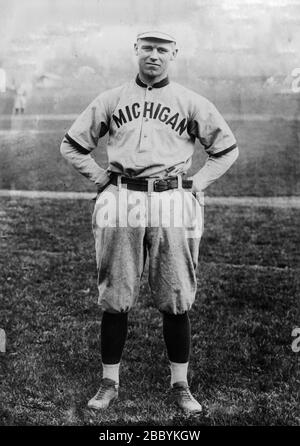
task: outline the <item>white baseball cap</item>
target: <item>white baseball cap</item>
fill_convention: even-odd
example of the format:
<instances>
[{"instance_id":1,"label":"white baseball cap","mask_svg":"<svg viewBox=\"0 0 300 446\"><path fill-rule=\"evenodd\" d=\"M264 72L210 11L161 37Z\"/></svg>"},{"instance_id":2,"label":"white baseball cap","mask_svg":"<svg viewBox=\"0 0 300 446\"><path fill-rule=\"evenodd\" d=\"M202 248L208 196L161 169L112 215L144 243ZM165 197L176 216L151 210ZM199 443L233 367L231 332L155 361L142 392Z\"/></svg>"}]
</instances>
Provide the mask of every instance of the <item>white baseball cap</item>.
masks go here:
<instances>
[{"instance_id":1,"label":"white baseball cap","mask_svg":"<svg viewBox=\"0 0 300 446\"><path fill-rule=\"evenodd\" d=\"M150 31L146 32L140 33L137 35L137 40L139 39L143 39L152 38L161 40L169 42L173 42L176 43L176 42L175 38L168 34L163 32L157 31Z\"/></svg>"}]
</instances>

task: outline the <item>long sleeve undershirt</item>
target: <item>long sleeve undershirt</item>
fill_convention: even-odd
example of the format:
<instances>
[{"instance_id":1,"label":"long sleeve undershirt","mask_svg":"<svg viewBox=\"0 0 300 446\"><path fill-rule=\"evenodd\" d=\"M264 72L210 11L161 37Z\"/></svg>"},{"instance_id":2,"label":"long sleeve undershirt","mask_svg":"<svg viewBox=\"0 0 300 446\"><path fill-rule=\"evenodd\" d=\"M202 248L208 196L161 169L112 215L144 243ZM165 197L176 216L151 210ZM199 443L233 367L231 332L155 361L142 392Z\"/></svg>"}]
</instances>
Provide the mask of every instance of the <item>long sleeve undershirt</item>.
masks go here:
<instances>
[{"instance_id":1,"label":"long sleeve undershirt","mask_svg":"<svg viewBox=\"0 0 300 446\"><path fill-rule=\"evenodd\" d=\"M209 156L203 166L195 175L191 177L193 180L193 191L198 192L204 191L206 188L219 178L229 169L239 156L239 150L237 146L236 148L225 154L219 157Z\"/></svg>"},{"instance_id":2,"label":"long sleeve undershirt","mask_svg":"<svg viewBox=\"0 0 300 446\"><path fill-rule=\"evenodd\" d=\"M75 147L65 138L64 138L60 147L60 151L62 155L66 160L70 162L77 171L100 187L104 187L108 183L110 179L109 175L105 169L101 168L90 154L91 153L82 153Z\"/></svg>"}]
</instances>

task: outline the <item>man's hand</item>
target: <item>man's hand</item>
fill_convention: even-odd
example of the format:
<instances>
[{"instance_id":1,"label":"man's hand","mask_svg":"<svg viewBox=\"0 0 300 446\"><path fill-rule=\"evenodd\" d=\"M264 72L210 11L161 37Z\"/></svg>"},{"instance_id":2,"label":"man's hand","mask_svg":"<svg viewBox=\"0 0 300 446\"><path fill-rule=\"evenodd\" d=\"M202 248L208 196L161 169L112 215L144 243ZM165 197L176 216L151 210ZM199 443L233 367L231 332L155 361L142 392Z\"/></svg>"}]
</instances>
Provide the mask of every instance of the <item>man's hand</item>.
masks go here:
<instances>
[{"instance_id":1,"label":"man's hand","mask_svg":"<svg viewBox=\"0 0 300 446\"><path fill-rule=\"evenodd\" d=\"M195 196L198 191L196 187L195 182L193 177L190 177L187 179L193 181L192 188L192 192Z\"/></svg>"},{"instance_id":2,"label":"man's hand","mask_svg":"<svg viewBox=\"0 0 300 446\"><path fill-rule=\"evenodd\" d=\"M103 192L108 186L110 183L110 178L106 183L99 185L101 184L96 184L97 188L97 196Z\"/></svg>"},{"instance_id":3,"label":"man's hand","mask_svg":"<svg viewBox=\"0 0 300 446\"><path fill-rule=\"evenodd\" d=\"M196 195L199 191L199 190L196 185L195 178L193 177L188 177L187 180L192 181L192 189L191 191L193 195Z\"/></svg>"},{"instance_id":4,"label":"man's hand","mask_svg":"<svg viewBox=\"0 0 300 446\"><path fill-rule=\"evenodd\" d=\"M195 179L193 177L189 177L188 180L192 180L193 182L192 189L192 193L195 197L198 200L199 204L204 206L204 193L203 191L198 189L195 184Z\"/></svg>"}]
</instances>

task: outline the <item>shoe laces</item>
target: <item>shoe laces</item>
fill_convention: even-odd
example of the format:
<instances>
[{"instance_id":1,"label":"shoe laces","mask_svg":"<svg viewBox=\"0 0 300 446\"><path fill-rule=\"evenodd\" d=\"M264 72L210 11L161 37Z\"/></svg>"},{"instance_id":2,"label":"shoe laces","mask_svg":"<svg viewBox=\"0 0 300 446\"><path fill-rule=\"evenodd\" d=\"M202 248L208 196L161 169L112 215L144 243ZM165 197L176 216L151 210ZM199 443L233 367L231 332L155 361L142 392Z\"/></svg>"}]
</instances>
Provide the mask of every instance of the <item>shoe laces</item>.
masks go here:
<instances>
[{"instance_id":1,"label":"shoe laces","mask_svg":"<svg viewBox=\"0 0 300 446\"><path fill-rule=\"evenodd\" d=\"M188 386L175 386L174 385L173 390L176 396L181 397L183 401L194 401L194 397L192 395Z\"/></svg>"},{"instance_id":2,"label":"shoe laces","mask_svg":"<svg viewBox=\"0 0 300 446\"><path fill-rule=\"evenodd\" d=\"M95 397L96 400L102 399L102 397L104 397L106 393L107 392L111 390L116 390L116 385L114 381L108 378L103 378L101 381L99 389Z\"/></svg>"}]
</instances>

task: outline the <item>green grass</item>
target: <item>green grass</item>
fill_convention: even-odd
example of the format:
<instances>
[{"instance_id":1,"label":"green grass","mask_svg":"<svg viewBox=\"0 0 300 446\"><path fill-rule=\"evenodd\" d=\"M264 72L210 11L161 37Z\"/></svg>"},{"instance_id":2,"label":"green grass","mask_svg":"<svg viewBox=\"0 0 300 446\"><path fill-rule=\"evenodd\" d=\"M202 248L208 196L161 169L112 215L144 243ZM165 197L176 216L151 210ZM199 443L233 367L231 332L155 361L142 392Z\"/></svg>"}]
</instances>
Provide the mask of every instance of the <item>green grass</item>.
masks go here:
<instances>
[{"instance_id":1,"label":"green grass","mask_svg":"<svg viewBox=\"0 0 300 446\"><path fill-rule=\"evenodd\" d=\"M240 157L233 167L218 181L207 190L209 195L224 196L277 196L300 195L300 183L299 140L300 134L299 121L288 122L278 119L274 119L268 122L232 121L230 124L236 136L240 149ZM60 191L90 191L94 189L93 185L79 175L60 155L59 148L63 136L70 126L70 121L37 121L36 125L38 130L49 131L43 134L31 134L26 131L14 134L1 135L0 150L1 163L0 168L0 189L29 189ZM203 148L197 145L191 171L191 175L200 168L206 157ZM96 160L104 167L108 166L105 150L105 140L95 153Z\"/></svg>"},{"instance_id":2,"label":"green grass","mask_svg":"<svg viewBox=\"0 0 300 446\"><path fill-rule=\"evenodd\" d=\"M121 394L119 402L101 414L87 410L86 403L96 390L101 375L100 358L100 325L101 311L97 305L96 272L91 224L91 204L86 201L15 200L0 199L0 227L1 231L0 274L1 306L0 325L7 333L7 352L1 355L0 384L0 424L5 425L183 425L300 425L298 357L291 349L291 330L299 324L299 262L296 256L298 210L207 207L204 236L201 244L196 303L191 311L193 351L189 375L192 391L203 404L204 412L200 418L187 418L166 403L166 394L169 384L169 373L162 335L161 319L151 300L145 276L137 306L131 313L128 339L124 353L121 371Z\"/></svg>"}]
</instances>

